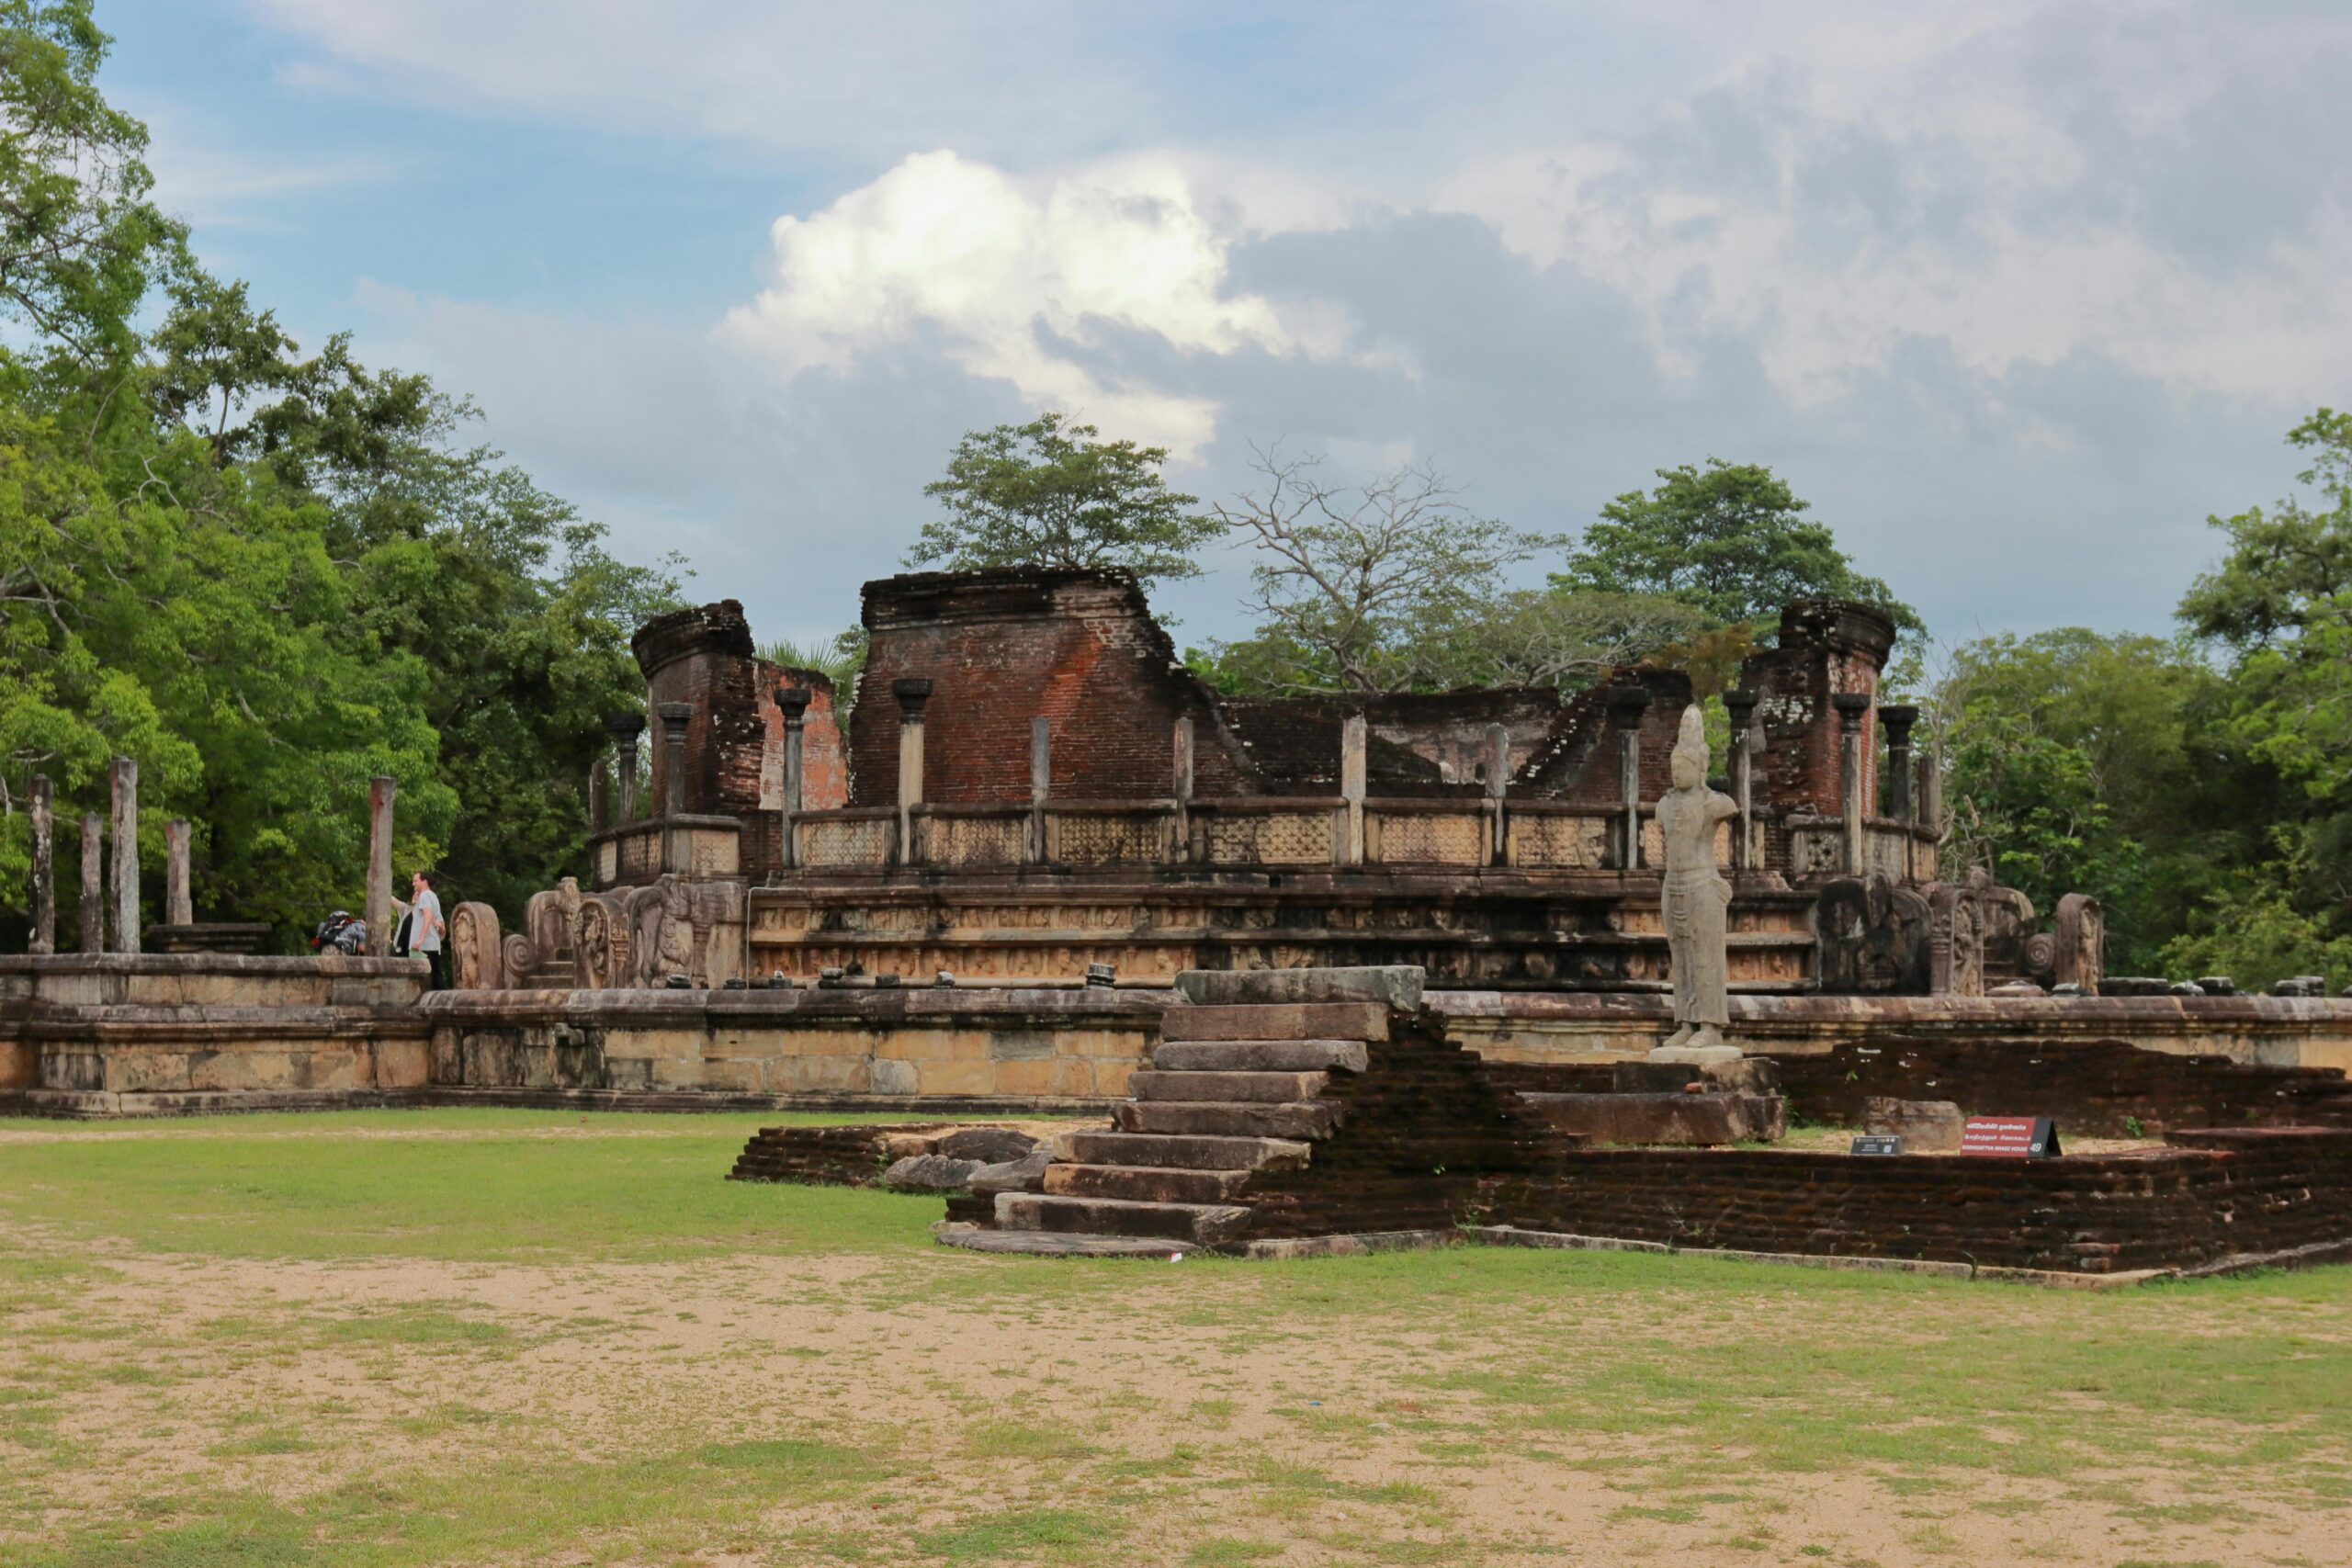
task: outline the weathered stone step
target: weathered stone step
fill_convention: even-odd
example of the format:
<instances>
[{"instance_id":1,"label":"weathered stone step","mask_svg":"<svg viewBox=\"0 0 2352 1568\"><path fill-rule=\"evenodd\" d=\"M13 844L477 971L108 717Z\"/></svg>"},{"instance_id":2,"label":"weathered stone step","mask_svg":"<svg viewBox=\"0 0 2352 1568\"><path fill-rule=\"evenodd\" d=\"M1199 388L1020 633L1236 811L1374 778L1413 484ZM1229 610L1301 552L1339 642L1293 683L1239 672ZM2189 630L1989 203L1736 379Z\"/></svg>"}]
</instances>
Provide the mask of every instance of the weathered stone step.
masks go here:
<instances>
[{"instance_id":1,"label":"weathered stone step","mask_svg":"<svg viewBox=\"0 0 2352 1568\"><path fill-rule=\"evenodd\" d=\"M1388 1008L1377 1003L1345 1002L1261 1006L1174 1006L1162 1014L1159 1032L1164 1041L1298 1041L1318 1039L1385 1041L1388 1038Z\"/></svg>"},{"instance_id":2,"label":"weathered stone step","mask_svg":"<svg viewBox=\"0 0 2352 1568\"><path fill-rule=\"evenodd\" d=\"M1157 1203L1216 1204L1231 1201L1256 1172L1247 1169L1197 1170L1154 1167L1056 1163L1047 1168L1043 1184L1045 1193L1058 1196L1123 1199Z\"/></svg>"},{"instance_id":3,"label":"weathered stone step","mask_svg":"<svg viewBox=\"0 0 2352 1568\"><path fill-rule=\"evenodd\" d=\"M1175 977L1174 988L1184 1002L1199 1005L1324 1003L1344 1001L1370 1001L1410 1011L1420 1005L1425 976L1422 967L1408 965L1183 971Z\"/></svg>"},{"instance_id":4,"label":"weathered stone step","mask_svg":"<svg viewBox=\"0 0 2352 1568\"><path fill-rule=\"evenodd\" d=\"M1130 1096L1142 1100L1288 1103L1313 1100L1324 1090L1329 1075L1319 1071L1168 1071L1138 1070L1129 1076L1127 1086Z\"/></svg>"},{"instance_id":5,"label":"weathered stone step","mask_svg":"<svg viewBox=\"0 0 2352 1568\"><path fill-rule=\"evenodd\" d=\"M1231 1237L1249 1218L1250 1210L1238 1205L1139 1201L1110 1198L1061 1197L1041 1194L1006 1193L998 1195L995 1213L999 1229L1094 1235L1159 1236L1209 1244Z\"/></svg>"},{"instance_id":6,"label":"weathered stone step","mask_svg":"<svg viewBox=\"0 0 2352 1568\"><path fill-rule=\"evenodd\" d=\"M1163 1238L999 1230L951 1225L935 1231L934 1239L941 1245L993 1254L1057 1257L1112 1257L1167 1258L1193 1244Z\"/></svg>"},{"instance_id":7,"label":"weathered stone step","mask_svg":"<svg viewBox=\"0 0 2352 1568\"><path fill-rule=\"evenodd\" d=\"M1163 1071L1225 1071L1228 1072L1341 1071L1359 1073L1367 1070L1369 1059L1366 1043L1361 1040L1297 1040L1166 1041L1154 1049L1153 1066Z\"/></svg>"},{"instance_id":8,"label":"weathered stone step","mask_svg":"<svg viewBox=\"0 0 2352 1568\"><path fill-rule=\"evenodd\" d=\"M1114 1107L1114 1127L1124 1132L1291 1139L1318 1139L1329 1136L1339 1124L1339 1105L1327 1100L1287 1104L1136 1100Z\"/></svg>"},{"instance_id":9,"label":"weathered stone step","mask_svg":"<svg viewBox=\"0 0 2352 1568\"><path fill-rule=\"evenodd\" d=\"M1216 1170L1294 1170L1307 1165L1311 1147L1304 1142L1257 1136L1176 1135L1119 1132L1075 1131L1057 1134L1053 1144L1057 1159L1074 1163Z\"/></svg>"}]
</instances>

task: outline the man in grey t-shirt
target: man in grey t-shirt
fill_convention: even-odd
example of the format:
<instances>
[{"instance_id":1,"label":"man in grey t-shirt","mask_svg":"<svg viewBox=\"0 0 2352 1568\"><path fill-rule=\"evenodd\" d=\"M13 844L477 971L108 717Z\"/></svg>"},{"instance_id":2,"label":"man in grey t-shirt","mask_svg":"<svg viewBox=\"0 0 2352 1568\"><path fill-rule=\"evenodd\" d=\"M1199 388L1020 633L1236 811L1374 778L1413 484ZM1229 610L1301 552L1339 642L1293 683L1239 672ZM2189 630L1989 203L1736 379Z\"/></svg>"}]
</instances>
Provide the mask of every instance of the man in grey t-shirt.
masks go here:
<instances>
[{"instance_id":1,"label":"man in grey t-shirt","mask_svg":"<svg viewBox=\"0 0 2352 1568\"><path fill-rule=\"evenodd\" d=\"M446 926L439 899L433 887L431 873L420 870L413 877L413 902L393 901L402 918L401 929L408 953L427 957L430 968L428 990L447 988L444 948Z\"/></svg>"}]
</instances>

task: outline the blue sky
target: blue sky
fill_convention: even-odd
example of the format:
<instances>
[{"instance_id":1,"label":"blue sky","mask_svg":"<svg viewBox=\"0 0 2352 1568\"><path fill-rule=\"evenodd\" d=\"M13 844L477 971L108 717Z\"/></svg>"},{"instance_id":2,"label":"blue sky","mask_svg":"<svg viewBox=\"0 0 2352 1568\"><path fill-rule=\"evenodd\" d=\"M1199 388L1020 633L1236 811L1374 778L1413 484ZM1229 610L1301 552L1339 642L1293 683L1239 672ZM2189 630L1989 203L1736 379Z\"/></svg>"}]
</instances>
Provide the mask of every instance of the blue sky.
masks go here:
<instances>
[{"instance_id":1,"label":"blue sky","mask_svg":"<svg viewBox=\"0 0 2352 1568\"><path fill-rule=\"evenodd\" d=\"M1055 406L1177 450L1170 479L1213 500L1248 487L1252 442L1320 453L1342 477L1428 459L1466 487L1470 504L1532 529L1572 530L1660 466L1713 456L1770 463L1945 637L2071 624L2155 630L2213 546L2204 517L2277 497L2296 467L2280 437L2310 408L2352 400L2351 11L2338 5L1782 4L869 5L825 7L692 0L100 0L110 94L150 121L162 191L216 270L245 278L306 343L348 327L368 361L424 370L482 405L484 435L611 529L624 555L685 554L699 597L741 597L762 635L813 636L854 620L857 583L892 570L929 511L921 491L959 431ZM1245 561L1162 594L1189 637L1239 632Z\"/></svg>"}]
</instances>

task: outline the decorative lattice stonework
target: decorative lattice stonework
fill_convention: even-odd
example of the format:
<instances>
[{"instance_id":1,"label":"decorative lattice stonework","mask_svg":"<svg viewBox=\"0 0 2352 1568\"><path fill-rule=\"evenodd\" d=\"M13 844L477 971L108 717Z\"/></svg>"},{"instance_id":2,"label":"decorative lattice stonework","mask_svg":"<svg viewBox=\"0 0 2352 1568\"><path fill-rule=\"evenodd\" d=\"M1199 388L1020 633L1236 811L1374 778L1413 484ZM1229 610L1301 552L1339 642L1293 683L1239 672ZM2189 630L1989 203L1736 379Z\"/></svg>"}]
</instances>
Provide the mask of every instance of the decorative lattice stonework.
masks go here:
<instances>
[{"instance_id":1,"label":"decorative lattice stonework","mask_svg":"<svg viewBox=\"0 0 2352 1568\"><path fill-rule=\"evenodd\" d=\"M1482 817L1467 814L1405 813L1374 813L1367 815L1367 836L1370 857L1376 863L1411 863L1474 866L1486 863L1487 825Z\"/></svg>"},{"instance_id":2,"label":"decorative lattice stonework","mask_svg":"<svg viewBox=\"0 0 2352 1568\"><path fill-rule=\"evenodd\" d=\"M1207 848L1211 863L1225 865L1275 864L1329 864L1334 859L1332 813L1317 810L1239 815L1221 813L1209 818L1207 825Z\"/></svg>"},{"instance_id":3,"label":"decorative lattice stonework","mask_svg":"<svg viewBox=\"0 0 2352 1568\"><path fill-rule=\"evenodd\" d=\"M1512 816L1508 828L1510 863L1523 867L1560 869L1600 869L1607 863L1610 822L1591 816Z\"/></svg>"},{"instance_id":4,"label":"decorative lattice stonework","mask_svg":"<svg viewBox=\"0 0 2352 1568\"><path fill-rule=\"evenodd\" d=\"M923 826L928 863L951 867L1016 865L1024 859L1025 822L1019 817L933 817Z\"/></svg>"},{"instance_id":5,"label":"decorative lattice stonework","mask_svg":"<svg viewBox=\"0 0 2352 1568\"><path fill-rule=\"evenodd\" d=\"M888 863L892 824L887 818L843 821L803 821L799 823L801 864L814 867L833 866L878 867Z\"/></svg>"},{"instance_id":6,"label":"decorative lattice stonework","mask_svg":"<svg viewBox=\"0 0 2352 1568\"><path fill-rule=\"evenodd\" d=\"M1153 863L1163 858L1163 818L1158 814L1096 814L1057 816L1052 820L1053 858L1067 863L1089 865Z\"/></svg>"}]
</instances>

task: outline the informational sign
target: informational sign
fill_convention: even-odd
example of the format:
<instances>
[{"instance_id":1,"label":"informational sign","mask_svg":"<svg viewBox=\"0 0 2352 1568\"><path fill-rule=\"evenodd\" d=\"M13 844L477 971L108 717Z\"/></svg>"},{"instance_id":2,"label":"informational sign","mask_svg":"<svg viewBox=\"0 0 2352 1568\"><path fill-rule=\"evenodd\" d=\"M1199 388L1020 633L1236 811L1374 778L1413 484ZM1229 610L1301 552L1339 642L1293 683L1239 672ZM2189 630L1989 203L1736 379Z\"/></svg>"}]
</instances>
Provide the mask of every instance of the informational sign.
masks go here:
<instances>
[{"instance_id":1,"label":"informational sign","mask_svg":"<svg viewBox=\"0 0 2352 1568\"><path fill-rule=\"evenodd\" d=\"M1903 1139L1898 1135L1866 1135L1854 1136L1849 1152L1855 1156L1899 1156L1903 1151Z\"/></svg>"},{"instance_id":2,"label":"informational sign","mask_svg":"<svg viewBox=\"0 0 2352 1568\"><path fill-rule=\"evenodd\" d=\"M1965 1155L2029 1158L2055 1156L2063 1152L2053 1121L2050 1118L2012 1118L1972 1117L1964 1124L1960 1152Z\"/></svg>"}]
</instances>

